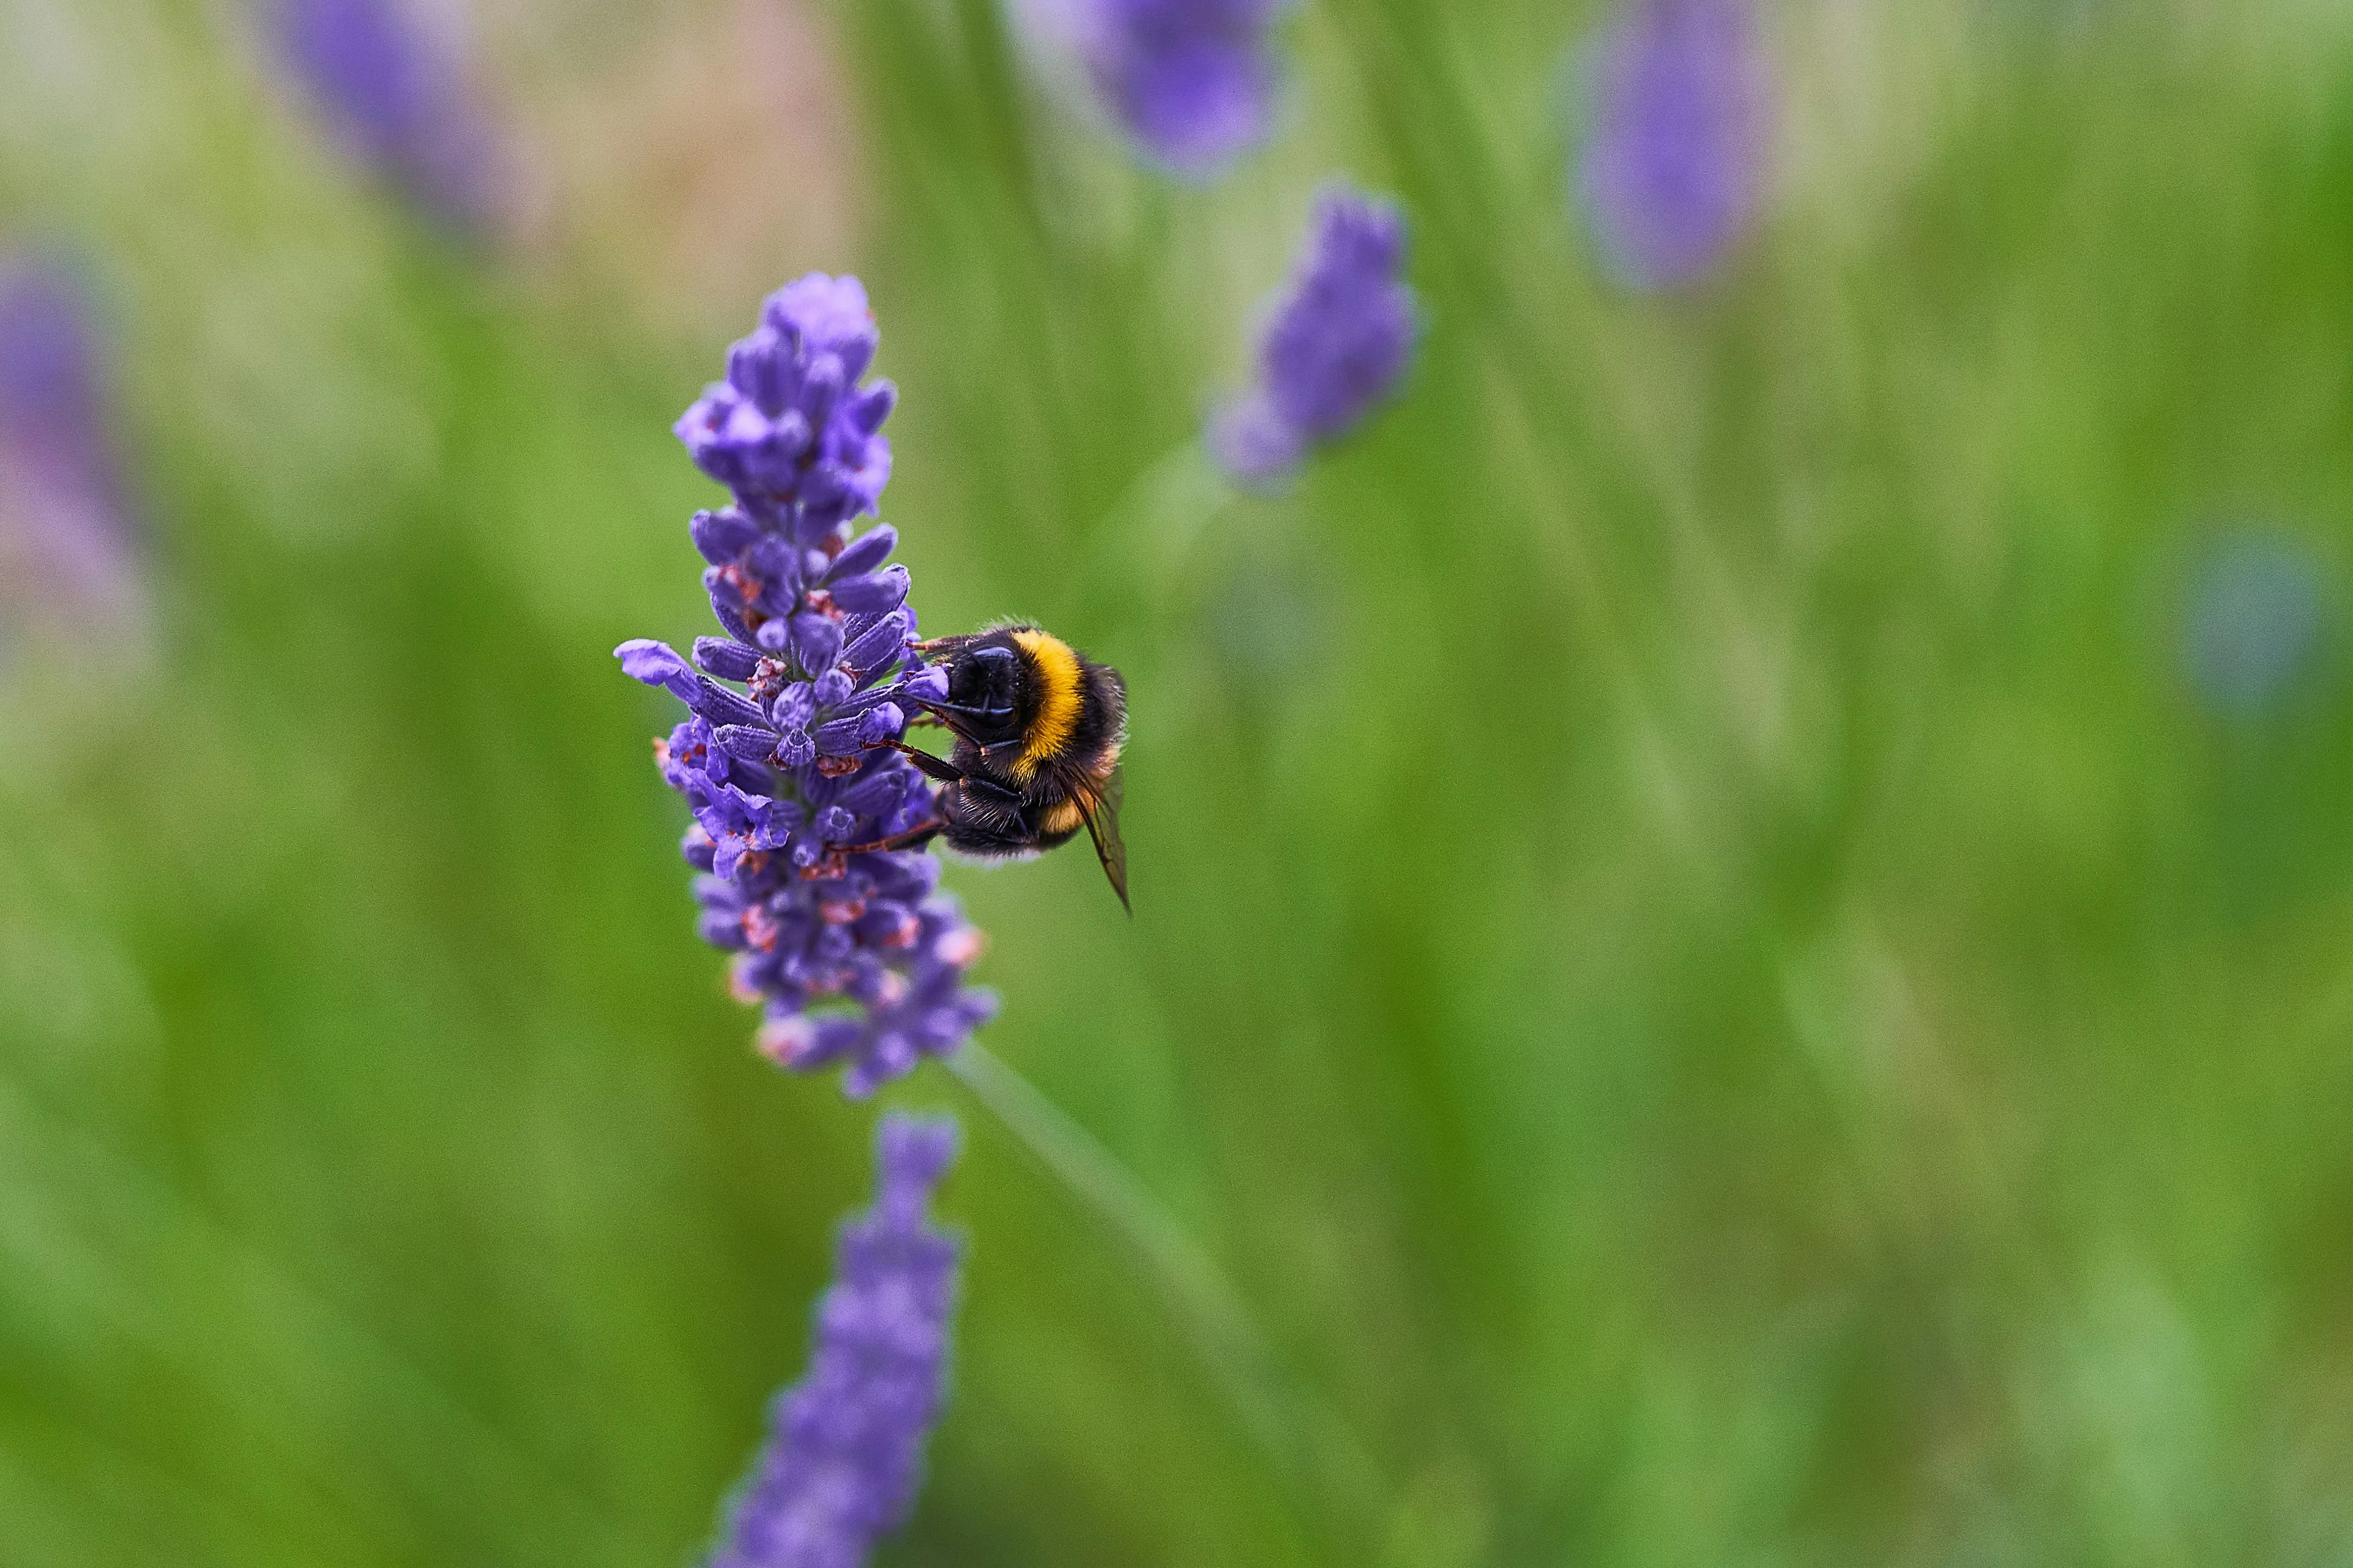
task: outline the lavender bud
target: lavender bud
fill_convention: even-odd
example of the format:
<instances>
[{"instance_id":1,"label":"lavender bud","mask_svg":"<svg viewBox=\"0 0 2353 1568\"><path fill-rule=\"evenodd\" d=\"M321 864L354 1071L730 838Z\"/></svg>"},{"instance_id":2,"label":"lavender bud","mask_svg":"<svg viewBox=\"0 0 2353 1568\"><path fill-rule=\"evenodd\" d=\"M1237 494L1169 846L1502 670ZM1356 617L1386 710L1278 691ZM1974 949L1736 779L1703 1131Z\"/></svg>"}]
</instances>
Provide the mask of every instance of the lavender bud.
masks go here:
<instances>
[{"instance_id":1,"label":"lavender bud","mask_svg":"<svg viewBox=\"0 0 2353 1568\"><path fill-rule=\"evenodd\" d=\"M765 716L758 705L734 691L706 678L697 677L695 696L688 700L695 710L713 725L743 725L765 727Z\"/></svg>"},{"instance_id":2,"label":"lavender bud","mask_svg":"<svg viewBox=\"0 0 2353 1568\"><path fill-rule=\"evenodd\" d=\"M698 676L689 664L665 644L649 639L633 639L618 646L615 651L627 675L645 684L661 686L684 701L694 703L699 694Z\"/></svg>"},{"instance_id":3,"label":"lavender bud","mask_svg":"<svg viewBox=\"0 0 2353 1568\"><path fill-rule=\"evenodd\" d=\"M693 662L709 674L725 679L743 681L751 679L762 660L758 651L733 639L698 637L693 646Z\"/></svg>"},{"instance_id":4,"label":"lavender bud","mask_svg":"<svg viewBox=\"0 0 2353 1568\"><path fill-rule=\"evenodd\" d=\"M788 731L805 728L815 715L818 704L812 684L804 681L788 684L777 696L771 708L776 729Z\"/></svg>"},{"instance_id":5,"label":"lavender bud","mask_svg":"<svg viewBox=\"0 0 2353 1568\"><path fill-rule=\"evenodd\" d=\"M741 725L723 725L714 731L716 741L729 754L748 762L765 763L775 752L778 738L776 732L764 728Z\"/></svg>"},{"instance_id":6,"label":"lavender bud","mask_svg":"<svg viewBox=\"0 0 2353 1568\"><path fill-rule=\"evenodd\" d=\"M732 507L718 510L704 510L695 513L690 524L690 533L697 549L714 567L731 565L759 535L759 526L736 508Z\"/></svg>"},{"instance_id":7,"label":"lavender bud","mask_svg":"<svg viewBox=\"0 0 2353 1568\"><path fill-rule=\"evenodd\" d=\"M909 674L898 688L915 702L944 701L947 696L948 683L945 668L936 666L925 666Z\"/></svg>"},{"instance_id":8,"label":"lavender bud","mask_svg":"<svg viewBox=\"0 0 2353 1568\"><path fill-rule=\"evenodd\" d=\"M881 614L897 608L907 598L910 584L909 574L903 565L895 563L880 572L840 579L830 588L835 603L846 611L858 614Z\"/></svg>"},{"instance_id":9,"label":"lavender bud","mask_svg":"<svg viewBox=\"0 0 2353 1568\"><path fill-rule=\"evenodd\" d=\"M836 662L843 643L841 623L828 616L810 610L792 615L789 623L789 645L794 659L804 673L814 675L830 668Z\"/></svg>"},{"instance_id":10,"label":"lavender bud","mask_svg":"<svg viewBox=\"0 0 2353 1568\"><path fill-rule=\"evenodd\" d=\"M865 434L871 435L881 427L895 406L897 392L894 384L886 380L874 384L852 399L845 409L845 416L852 426Z\"/></svg>"},{"instance_id":11,"label":"lavender bud","mask_svg":"<svg viewBox=\"0 0 2353 1568\"><path fill-rule=\"evenodd\" d=\"M902 612L896 611L885 616L845 645L840 657L841 662L860 672L878 669L895 660L902 648L911 626Z\"/></svg>"},{"instance_id":12,"label":"lavender bud","mask_svg":"<svg viewBox=\"0 0 2353 1568\"><path fill-rule=\"evenodd\" d=\"M896 547L898 537L896 529L886 523L877 525L846 546L824 573L823 581L830 583L842 577L865 574L881 565Z\"/></svg>"}]
</instances>

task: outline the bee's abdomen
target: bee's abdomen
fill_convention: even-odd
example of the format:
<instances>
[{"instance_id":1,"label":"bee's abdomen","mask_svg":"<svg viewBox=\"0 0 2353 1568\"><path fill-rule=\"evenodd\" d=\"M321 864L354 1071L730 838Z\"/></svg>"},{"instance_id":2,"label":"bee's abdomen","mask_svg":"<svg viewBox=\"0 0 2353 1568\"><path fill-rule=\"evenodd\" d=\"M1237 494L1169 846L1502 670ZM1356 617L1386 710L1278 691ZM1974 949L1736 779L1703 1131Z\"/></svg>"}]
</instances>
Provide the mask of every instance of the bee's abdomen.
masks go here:
<instances>
[{"instance_id":1,"label":"bee's abdomen","mask_svg":"<svg viewBox=\"0 0 2353 1568\"><path fill-rule=\"evenodd\" d=\"M1071 750L1075 755L1091 756L1108 748L1114 752L1125 729L1124 685L1117 671L1107 666L1089 663L1082 671L1085 693L1079 722L1072 736Z\"/></svg>"}]
</instances>

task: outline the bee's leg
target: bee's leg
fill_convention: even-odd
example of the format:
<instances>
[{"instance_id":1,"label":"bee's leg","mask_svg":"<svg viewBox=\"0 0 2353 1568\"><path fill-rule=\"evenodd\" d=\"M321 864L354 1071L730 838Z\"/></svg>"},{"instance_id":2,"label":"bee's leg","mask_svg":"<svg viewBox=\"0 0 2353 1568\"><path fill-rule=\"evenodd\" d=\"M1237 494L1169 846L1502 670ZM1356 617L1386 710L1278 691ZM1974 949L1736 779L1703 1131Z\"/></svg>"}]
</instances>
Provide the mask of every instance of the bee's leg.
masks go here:
<instances>
[{"instance_id":1,"label":"bee's leg","mask_svg":"<svg viewBox=\"0 0 2353 1568\"><path fill-rule=\"evenodd\" d=\"M918 715L909 723L923 722L935 724L948 729L961 740L972 740L975 744L980 744L978 738L971 734L967 724L959 715L970 712L953 704L921 702L915 704Z\"/></svg>"},{"instance_id":2,"label":"bee's leg","mask_svg":"<svg viewBox=\"0 0 2353 1568\"><path fill-rule=\"evenodd\" d=\"M906 830L869 843L831 847L828 855L844 857L854 854L889 852L919 847L944 830L945 823L935 819Z\"/></svg>"},{"instance_id":3,"label":"bee's leg","mask_svg":"<svg viewBox=\"0 0 2353 1568\"><path fill-rule=\"evenodd\" d=\"M1008 811L1019 812L1024 804L1021 795L981 774L967 773L950 762L898 741L881 741L869 743L868 749L892 749L907 755L919 770L938 782L961 784L966 799Z\"/></svg>"},{"instance_id":4,"label":"bee's leg","mask_svg":"<svg viewBox=\"0 0 2353 1568\"><path fill-rule=\"evenodd\" d=\"M1037 835L1029 820L1027 804L1019 793L978 773L967 773L957 789L955 836L951 841L955 847L977 853L1015 854L1037 848Z\"/></svg>"},{"instance_id":5,"label":"bee's leg","mask_svg":"<svg viewBox=\"0 0 2353 1568\"><path fill-rule=\"evenodd\" d=\"M968 773L962 777L962 796L967 804L987 806L1011 811L1019 811L1025 804L1019 793L979 773Z\"/></svg>"},{"instance_id":6,"label":"bee's leg","mask_svg":"<svg viewBox=\"0 0 2353 1568\"><path fill-rule=\"evenodd\" d=\"M997 812L966 812L960 814L952 847L963 854L981 858L1005 858L1034 854L1043 847L1019 810L1008 809Z\"/></svg>"},{"instance_id":7,"label":"bee's leg","mask_svg":"<svg viewBox=\"0 0 2353 1568\"><path fill-rule=\"evenodd\" d=\"M936 781L944 783L958 783L966 778L965 773L952 763L899 741L881 741L870 743L868 749L892 749L905 754L919 770Z\"/></svg>"}]
</instances>

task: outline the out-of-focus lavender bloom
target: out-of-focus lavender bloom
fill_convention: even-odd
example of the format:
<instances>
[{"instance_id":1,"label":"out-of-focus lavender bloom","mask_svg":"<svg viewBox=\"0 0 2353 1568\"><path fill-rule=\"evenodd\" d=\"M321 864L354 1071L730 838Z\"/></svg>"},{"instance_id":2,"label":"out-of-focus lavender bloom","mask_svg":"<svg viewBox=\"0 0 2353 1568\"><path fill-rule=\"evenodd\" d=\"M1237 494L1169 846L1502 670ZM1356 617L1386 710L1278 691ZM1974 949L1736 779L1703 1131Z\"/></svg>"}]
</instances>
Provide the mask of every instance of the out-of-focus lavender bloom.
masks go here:
<instances>
[{"instance_id":1,"label":"out-of-focus lavender bloom","mask_svg":"<svg viewBox=\"0 0 2353 1568\"><path fill-rule=\"evenodd\" d=\"M935 819L933 785L886 744L903 733L909 693L944 697L944 673L914 661L907 568L887 563L898 537L887 523L853 534L854 519L873 511L891 469L890 444L879 432L896 397L889 382L861 383L880 338L857 279L810 274L770 297L756 331L732 347L726 380L712 384L675 426L697 464L733 492L733 505L696 514L690 528L722 637L697 638L691 661L662 643L635 639L615 650L630 677L670 690L693 711L656 750L662 773L694 812L682 852L695 869L704 939L733 951L736 994L766 1005L759 1044L778 1065L805 1071L841 1064L844 1091L857 1097L956 1047L995 1011L995 997L961 983L983 944L952 899L935 892L939 862L926 851L867 848Z\"/></svg>"},{"instance_id":2,"label":"out-of-focus lavender bloom","mask_svg":"<svg viewBox=\"0 0 2353 1568\"><path fill-rule=\"evenodd\" d=\"M1214 454L1234 477L1249 483L1268 483L1287 472L1309 447L1344 436L1388 396L1409 361L1417 332L1414 293L1401 279L1405 246L1403 220L1393 208L1345 187L1333 187L1319 196L1308 248L1263 331L1258 353L1258 384L1212 419L1208 438Z\"/></svg>"},{"instance_id":3,"label":"out-of-focus lavender bloom","mask_svg":"<svg viewBox=\"0 0 2353 1568\"><path fill-rule=\"evenodd\" d=\"M266 0L274 6L275 42L287 66L309 90L348 153L394 184L442 225L466 234L484 228L492 216L497 183L498 141L481 107L468 89L461 62L397 0Z\"/></svg>"},{"instance_id":4,"label":"out-of-focus lavender bloom","mask_svg":"<svg viewBox=\"0 0 2353 1568\"><path fill-rule=\"evenodd\" d=\"M1628 7L1597 42L1593 68L1594 117L1577 169L1578 190L1609 268L1626 284L1647 291L1691 287L1712 274L1750 227L1760 206L1766 178L1769 86L1764 52L1747 0L1628 0Z\"/></svg>"},{"instance_id":5,"label":"out-of-focus lavender bloom","mask_svg":"<svg viewBox=\"0 0 2353 1568\"><path fill-rule=\"evenodd\" d=\"M518 95L515 116L501 122L518 141L512 233L534 250L554 253L578 282L640 314L659 335L701 337L721 327L739 329L744 303L775 285L782 259L835 256L854 245L874 183L866 177L854 73L844 58L835 7L803 0L698 0L695 4L602 8L587 25L580 7L532 2L521 27L501 25L541 48L572 53L567 68L500 79ZM594 50L570 50L563 41L593 30Z\"/></svg>"},{"instance_id":6,"label":"out-of-focus lavender bloom","mask_svg":"<svg viewBox=\"0 0 2353 1568\"><path fill-rule=\"evenodd\" d=\"M1079 41L1097 86L1123 124L1149 156L1178 175L1193 179L1211 178L1266 136L1271 121L1276 76L1268 35L1282 0L1071 0L1081 10L1075 20Z\"/></svg>"},{"instance_id":7,"label":"out-of-focus lavender bloom","mask_svg":"<svg viewBox=\"0 0 2353 1568\"><path fill-rule=\"evenodd\" d=\"M0 260L0 436L22 459L40 463L83 489L111 495L117 482L99 376L98 352L86 299L77 278L62 265L27 254Z\"/></svg>"},{"instance_id":8,"label":"out-of-focus lavender bloom","mask_svg":"<svg viewBox=\"0 0 2353 1568\"><path fill-rule=\"evenodd\" d=\"M2330 605L2322 567L2308 546L2283 533L2245 532L2214 541L2194 568L2185 605L2182 651L2185 669L2194 691L2213 710L2235 717L2255 716L2275 706L2313 669L2323 649Z\"/></svg>"},{"instance_id":9,"label":"out-of-focus lavender bloom","mask_svg":"<svg viewBox=\"0 0 2353 1568\"><path fill-rule=\"evenodd\" d=\"M140 613L143 593L142 552L111 436L95 333L78 278L56 262L27 255L0 259L0 606L9 616L102 621L117 631Z\"/></svg>"},{"instance_id":10,"label":"out-of-focus lavender bloom","mask_svg":"<svg viewBox=\"0 0 2353 1568\"><path fill-rule=\"evenodd\" d=\"M843 1229L838 1245L837 1279L818 1305L814 1352L803 1381L781 1393L771 1407L771 1438L731 1505L723 1538L709 1568L861 1568L878 1540L905 1519L918 1489L923 1447L941 1407L959 1258L958 1243L926 1222L930 1195L955 1154L955 1121L890 1116L879 1131L879 1191L874 1206Z\"/></svg>"}]
</instances>

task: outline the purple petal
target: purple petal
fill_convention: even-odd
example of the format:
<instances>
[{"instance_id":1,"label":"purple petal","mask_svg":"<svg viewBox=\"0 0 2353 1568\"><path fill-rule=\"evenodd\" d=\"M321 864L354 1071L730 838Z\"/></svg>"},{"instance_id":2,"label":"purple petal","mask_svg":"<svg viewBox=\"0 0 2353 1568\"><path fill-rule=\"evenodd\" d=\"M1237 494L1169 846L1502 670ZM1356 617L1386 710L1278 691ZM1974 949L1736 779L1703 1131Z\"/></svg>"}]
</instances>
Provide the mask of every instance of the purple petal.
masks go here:
<instances>
[{"instance_id":1,"label":"purple petal","mask_svg":"<svg viewBox=\"0 0 2353 1568\"><path fill-rule=\"evenodd\" d=\"M842 645L842 629L839 622L828 616L812 612L804 612L791 616L789 637L794 658L802 671L812 676L831 668L836 662Z\"/></svg>"},{"instance_id":2,"label":"purple petal","mask_svg":"<svg viewBox=\"0 0 2353 1568\"><path fill-rule=\"evenodd\" d=\"M835 603L847 611L861 614L881 614L895 609L907 599L911 577L904 564L893 563L878 572L843 578L833 583L830 591Z\"/></svg>"},{"instance_id":3,"label":"purple petal","mask_svg":"<svg viewBox=\"0 0 2353 1568\"><path fill-rule=\"evenodd\" d=\"M758 651L733 639L703 637L695 639L693 661L709 674L722 679L741 681L749 680L757 670L762 657Z\"/></svg>"},{"instance_id":4,"label":"purple petal","mask_svg":"<svg viewBox=\"0 0 2353 1568\"><path fill-rule=\"evenodd\" d=\"M623 664L625 674L645 684L662 687L691 705L697 699L699 677L685 660L666 644L651 639L632 639L618 646L614 652Z\"/></svg>"},{"instance_id":5,"label":"purple petal","mask_svg":"<svg viewBox=\"0 0 2353 1568\"><path fill-rule=\"evenodd\" d=\"M715 731L717 743L732 755L747 762L765 763L774 755L778 739L776 732L765 728L743 725L723 725Z\"/></svg>"},{"instance_id":6,"label":"purple petal","mask_svg":"<svg viewBox=\"0 0 2353 1568\"><path fill-rule=\"evenodd\" d=\"M897 531L889 524L879 524L847 545L825 571L823 581L830 583L840 578L870 572L886 562L897 544Z\"/></svg>"}]
</instances>

